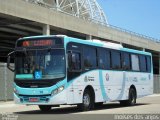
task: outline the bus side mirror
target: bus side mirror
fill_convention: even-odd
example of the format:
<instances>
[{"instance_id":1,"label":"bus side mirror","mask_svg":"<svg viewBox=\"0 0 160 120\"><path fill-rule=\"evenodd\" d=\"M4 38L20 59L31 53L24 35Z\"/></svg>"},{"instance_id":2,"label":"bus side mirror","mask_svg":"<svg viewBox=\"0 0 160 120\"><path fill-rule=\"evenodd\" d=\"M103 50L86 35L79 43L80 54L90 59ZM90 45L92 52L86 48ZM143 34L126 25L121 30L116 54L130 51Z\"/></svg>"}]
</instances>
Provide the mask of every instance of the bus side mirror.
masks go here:
<instances>
[{"instance_id":1,"label":"bus side mirror","mask_svg":"<svg viewBox=\"0 0 160 120\"><path fill-rule=\"evenodd\" d=\"M7 61L7 68L13 72L15 71L15 68L14 67L10 65L11 56L15 54L15 51L12 51L12 52L8 54Z\"/></svg>"}]
</instances>

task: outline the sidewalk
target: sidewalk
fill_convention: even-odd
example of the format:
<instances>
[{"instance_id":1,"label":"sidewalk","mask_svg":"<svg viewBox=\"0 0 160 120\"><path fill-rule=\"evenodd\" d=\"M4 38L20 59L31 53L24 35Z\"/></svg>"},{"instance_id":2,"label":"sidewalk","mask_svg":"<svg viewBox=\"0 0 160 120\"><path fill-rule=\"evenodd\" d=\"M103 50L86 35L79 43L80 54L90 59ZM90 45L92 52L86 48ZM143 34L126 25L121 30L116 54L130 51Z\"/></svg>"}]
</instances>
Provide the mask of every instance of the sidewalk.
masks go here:
<instances>
[{"instance_id":1,"label":"sidewalk","mask_svg":"<svg viewBox=\"0 0 160 120\"><path fill-rule=\"evenodd\" d=\"M15 101L0 101L0 108L12 107L17 106L14 102Z\"/></svg>"},{"instance_id":2,"label":"sidewalk","mask_svg":"<svg viewBox=\"0 0 160 120\"><path fill-rule=\"evenodd\" d=\"M6 108L13 107L24 106L26 105L23 105L15 104L14 101L0 101L0 108Z\"/></svg>"}]
</instances>

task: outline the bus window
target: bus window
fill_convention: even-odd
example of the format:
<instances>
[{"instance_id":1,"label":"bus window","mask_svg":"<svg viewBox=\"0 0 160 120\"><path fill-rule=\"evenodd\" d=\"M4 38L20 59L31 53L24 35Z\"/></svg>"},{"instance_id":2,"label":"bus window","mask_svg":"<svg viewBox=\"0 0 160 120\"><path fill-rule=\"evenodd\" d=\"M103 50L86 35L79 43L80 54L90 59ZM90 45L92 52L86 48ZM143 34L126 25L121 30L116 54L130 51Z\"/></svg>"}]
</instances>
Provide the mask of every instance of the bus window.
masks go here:
<instances>
[{"instance_id":1,"label":"bus window","mask_svg":"<svg viewBox=\"0 0 160 120\"><path fill-rule=\"evenodd\" d=\"M147 56L146 55L147 65L147 72L151 72L151 57Z\"/></svg>"},{"instance_id":2,"label":"bus window","mask_svg":"<svg viewBox=\"0 0 160 120\"><path fill-rule=\"evenodd\" d=\"M146 59L144 55L141 55L139 56L140 60L140 71L142 72L146 72L147 68L146 61Z\"/></svg>"},{"instance_id":3,"label":"bus window","mask_svg":"<svg viewBox=\"0 0 160 120\"><path fill-rule=\"evenodd\" d=\"M89 69L96 68L97 67L96 54L96 49L94 48L88 47L84 47L83 53L84 57L84 61L83 59L84 63L84 67L85 69Z\"/></svg>"},{"instance_id":4,"label":"bus window","mask_svg":"<svg viewBox=\"0 0 160 120\"><path fill-rule=\"evenodd\" d=\"M122 66L123 70L130 70L131 68L130 55L129 53L122 53Z\"/></svg>"},{"instance_id":5,"label":"bus window","mask_svg":"<svg viewBox=\"0 0 160 120\"><path fill-rule=\"evenodd\" d=\"M81 59L80 54L81 53L75 52L74 52L68 56L68 63L69 69L73 71L77 70L81 70L81 62L80 57Z\"/></svg>"},{"instance_id":6,"label":"bus window","mask_svg":"<svg viewBox=\"0 0 160 120\"><path fill-rule=\"evenodd\" d=\"M132 54L131 56L132 66L132 70L135 71L140 71L139 63L139 59L138 55Z\"/></svg>"},{"instance_id":7,"label":"bus window","mask_svg":"<svg viewBox=\"0 0 160 120\"><path fill-rule=\"evenodd\" d=\"M112 62L111 66L112 64L112 69L116 69L117 70L121 69L121 63L120 56L120 52L116 51L112 51L111 54L111 64Z\"/></svg>"},{"instance_id":8,"label":"bus window","mask_svg":"<svg viewBox=\"0 0 160 120\"><path fill-rule=\"evenodd\" d=\"M99 52L99 67L102 69L110 69L110 52L103 49L100 49Z\"/></svg>"}]
</instances>

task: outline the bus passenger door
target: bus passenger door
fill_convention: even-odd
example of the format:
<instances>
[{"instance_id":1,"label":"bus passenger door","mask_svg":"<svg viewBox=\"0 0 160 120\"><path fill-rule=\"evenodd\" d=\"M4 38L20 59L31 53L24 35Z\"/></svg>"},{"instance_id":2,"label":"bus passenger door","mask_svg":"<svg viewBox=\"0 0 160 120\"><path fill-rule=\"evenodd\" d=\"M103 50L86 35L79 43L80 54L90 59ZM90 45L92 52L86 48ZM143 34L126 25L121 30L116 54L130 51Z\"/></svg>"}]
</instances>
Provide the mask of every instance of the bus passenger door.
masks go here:
<instances>
[{"instance_id":1,"label":"bus passenger door","mask_svg":"<svg viewBox=\"0 0 160 120\"><path fill-rule=\"evenodd\" d=\"M71 91L70 97L72 98L72 102L75 103L79 103L81 96L79 93L80 87L81 76L80 78L81 70L81 53L76 51L68 51L68 79L71 83L71 86L72 84L70 91L71 89L70 93Z\"/></svg>"}]
</instances>

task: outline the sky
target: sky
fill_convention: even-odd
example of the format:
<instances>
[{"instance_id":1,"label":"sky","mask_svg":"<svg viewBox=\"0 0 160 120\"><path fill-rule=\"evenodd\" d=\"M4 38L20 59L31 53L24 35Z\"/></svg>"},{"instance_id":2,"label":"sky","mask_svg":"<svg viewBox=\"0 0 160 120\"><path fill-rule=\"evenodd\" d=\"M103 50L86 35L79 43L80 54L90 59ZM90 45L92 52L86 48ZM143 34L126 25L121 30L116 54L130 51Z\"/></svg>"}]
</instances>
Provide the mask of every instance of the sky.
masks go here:
<instances>
[{"instance_id":1,"label":"sky","mask_svg":"<svg viewBox=\"0 0 160 120\"><path fill-rule=\"evenodd\" d=\"M107 17L108 23L115 26L122 28L138 33L152 37L160 40L160 0L97 0L104 11Z\"/></svg>"}]
</instances>

